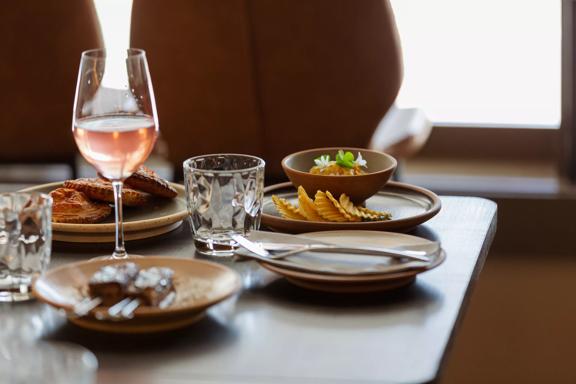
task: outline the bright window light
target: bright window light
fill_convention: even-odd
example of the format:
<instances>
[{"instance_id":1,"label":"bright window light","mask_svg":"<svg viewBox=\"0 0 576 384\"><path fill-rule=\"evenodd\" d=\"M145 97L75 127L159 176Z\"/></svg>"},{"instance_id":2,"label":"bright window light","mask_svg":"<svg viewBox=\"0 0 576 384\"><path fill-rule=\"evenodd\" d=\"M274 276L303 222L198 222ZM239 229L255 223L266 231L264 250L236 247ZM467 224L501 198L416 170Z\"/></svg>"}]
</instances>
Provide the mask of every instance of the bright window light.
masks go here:
<instances>
[{"instance_id":1,"label":"bright window light","mask_svg":"<svg viewBox=\"0 0 576 384\"><path fill-rule=\"evenodd\" d=\"M391 0L401 38L404 61L404 80L397 102L400 107L415 107L423 109L429 118L436 123L452 125L492 125L558 128L560 120L561 0Z\"/></svg>"}]
</instances>

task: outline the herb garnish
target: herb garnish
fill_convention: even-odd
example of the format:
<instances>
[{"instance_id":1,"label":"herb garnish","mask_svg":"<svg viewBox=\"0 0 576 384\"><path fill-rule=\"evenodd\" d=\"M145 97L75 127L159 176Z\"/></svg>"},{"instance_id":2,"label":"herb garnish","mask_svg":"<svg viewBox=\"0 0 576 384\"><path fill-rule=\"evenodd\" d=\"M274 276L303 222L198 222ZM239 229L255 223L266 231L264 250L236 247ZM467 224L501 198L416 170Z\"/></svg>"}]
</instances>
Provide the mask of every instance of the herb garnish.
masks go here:
<instances>
[{"instance_id":1,"label":"herb garnish","mask_svg":"<svg viewBox=\"0 0 576 384\"><path fill-rule=\"evenodd\" d=\"M343 150L339 150L336 156L336 164L337 164L345 168L353 168L355 165L355 161L353 153L349 152L350 151L344 152Z\"/></svg>"},{"instance_id":2,"label":"herb garnish","mask_svg":"<svg viewBox=\"0 0 576 384\"><path fill-rule=\"evenodd\" d=\"M321 155L321 156L315 159L314 158L314 163L320 168L328 167L330 164L330 155Z\"/></svg>"}]
</instances>

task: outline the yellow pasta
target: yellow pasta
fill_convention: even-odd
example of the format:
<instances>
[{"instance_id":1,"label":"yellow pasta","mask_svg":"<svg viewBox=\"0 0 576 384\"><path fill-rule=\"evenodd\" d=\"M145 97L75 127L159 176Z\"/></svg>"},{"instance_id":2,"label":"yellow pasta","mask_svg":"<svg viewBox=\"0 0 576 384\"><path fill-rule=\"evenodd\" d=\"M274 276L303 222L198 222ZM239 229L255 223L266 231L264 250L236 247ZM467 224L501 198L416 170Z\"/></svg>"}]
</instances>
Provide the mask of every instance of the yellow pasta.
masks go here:
<instances>
[{"instance_id":1,"label":"yellow pasta","mask_svg":"<svg viewBox=\"0 0 576 384\"><path fill-rule=\"evenodd\" d=\"M375 211L360 207L354 206L349 197L345 194L341 194L339 200L340 205L348 212L351 216L359 218L366 221L375 221L382 220L386 220L390 218L390 214L386 212L381 212Z\"/></svg>"},{"instance_id":2,"label":"yellow pasta","mask_svg":"<svg viewBox=\"0 0 576 384\"><path fill-rule=\"evenodd\" d=\"M314 203L320 216L328 221L338 222L342 222L351 221L351 216L344 212L344 214L335 206L327 195L327 194L321 191L317 191L315 198Z\"/></svg>"},{"instance_id":3,"label":"yellow pasta","mask_svg":"<svg viewBox=\"0 0 576 384\"><path fill-rule=\"evenodd\" d=\"M281 198L276 195L272 195L272 200L281 216L284 218L296 220L306 220L306 218L300 214L299 210L285 199Z\"/></svg>"},{"instance_id":4,"label":"yellow pasta","mask_svg":"<svg viewBox=\"0 0 576 384\"><path fill-rule=\"evenodd\" d=\"M298 197L299 205L298 209L299 213L307 219L311 221L325 221L319 214L315 205L311 198L307 194L305 190L302 186L298 186Z\"/></svg>"},{"instance_id":5,"label":"yellow pasta","mask_svg":"<svg viewBox=\"0 0 576 384\"><path fill-rule=\"evenodd\" d=\"M298 190L298 208L283 198L273 195L272 199L280 215L284 218L296 220L315 221L344 222L377 221L389 220L393 217L390 212L382 211L378 211L355 205L346 194L341 194L338 200L330 192L317 191L314 200L310 198L303 187L299 185Z\"/></svg>"},{"instance_id":6,"label":"yellow pasta","mask_svg":"<svg viewBox=\"0 0 576 384\"><path fill-rule=\"evenodd\" d=\"M392 216L390 212L373 210L363 207L357 207L360 211L366 214L370 215L377 216L377 220L389 220L393 217Z\"/></svg>"},{"instance_id":7,"label":"yellow pasta","mask_svg":"<svg viewBox=\"0 0 576 384\"><path fill-rule=\"evenodd\" d=\"M371 220L377 220L379 216L375 216L361 211L353 204L348 196L344 194L341 194L339 200L341 206L348 214L352 216L360 219Z\"/></svg>"},{"instance_id":8,"label":"yellow pasta","mask_svg":"<svg viewBox=\"0 0 576 384\"><path fill-rule=\"evenodd\" d=\"M342 207L337 199L328 191L324 192L328 198L332 203L344 217L346 217L347 221L355 222L360 221L362 220L360 219L362 218L351 215Z\"/></svg>"}]
</instances>

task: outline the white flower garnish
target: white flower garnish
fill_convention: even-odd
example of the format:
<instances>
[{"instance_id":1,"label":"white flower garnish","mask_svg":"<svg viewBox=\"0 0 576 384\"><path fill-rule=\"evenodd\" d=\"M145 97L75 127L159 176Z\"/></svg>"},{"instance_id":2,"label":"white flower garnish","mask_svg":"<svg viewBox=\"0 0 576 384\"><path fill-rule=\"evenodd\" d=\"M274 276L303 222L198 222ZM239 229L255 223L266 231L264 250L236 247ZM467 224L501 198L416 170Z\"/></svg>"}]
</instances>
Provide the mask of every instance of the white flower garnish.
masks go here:
<instances>
[{"instance_id":1,"label":"white flower garnish","mask_svg":"<svg viewBox=\"0 0 576 384\"><path fill-rule=\"evenodd\" d=\"M328 155L322 155L318 158L314 159L315 164L320 168L324 168L329 166L330 164L330 156Z\"/></svg>"},{"instance_id":2,"label":"white flower garnish","mask_svg":"<svg viewBox=\"0 0 576 384\"><path fill-rule=\"evenodd\" d=\"M362 153L358 152L358 155L355 161L354 161L357 166L362 167L367 167L367 161L363 159L361 154Z\"/></svg>"}]
</instances>

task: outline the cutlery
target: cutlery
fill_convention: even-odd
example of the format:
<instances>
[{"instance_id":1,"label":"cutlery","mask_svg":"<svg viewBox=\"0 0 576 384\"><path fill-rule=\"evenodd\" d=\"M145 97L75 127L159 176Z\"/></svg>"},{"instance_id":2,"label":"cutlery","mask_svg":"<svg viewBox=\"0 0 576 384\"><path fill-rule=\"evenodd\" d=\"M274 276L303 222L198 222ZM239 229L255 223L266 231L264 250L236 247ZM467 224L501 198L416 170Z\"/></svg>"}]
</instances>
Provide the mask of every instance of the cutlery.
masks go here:
<instances>
[{"instance_id":1,"label":"cutlery","mask_svg":"<svg viewBox=\"0 0 576 384\"><path fill-rule=\"evenodd\" d=\"M279 260L296 254L308 251L315 251L339 253L350 253L398 258L403 258L426 262L430 262L430 257L441 249L439 243L427 244L423 246L416 245L404 248L386 248L368 247L364 246L360 247L343 246L335 244L319 242L312 243L296 244L270 243L257 243L237 234L230 236L242 247L264 258ZM269 251L276 251L281 252L274 254Z\"/></svg>"},{"instance_id":2,"label":"cutlery","mask_svg":"<svg viewBox=\"0 0 576 384\"><path fill-rule=\"evenodd\" d=\"M129 319L133 318L134 312L139 306L141 302L140 301L138 298L131 300L127 305L122 308L121 313L120 311L121 315L124 319Z\"/></svg>"},{"instance_id":3,"label":"cutlery","mask_svg":"<svg viewBox=\"0 0 576 384\"><path fill-rule=\"evenodd\" d=\"M102 303L102 299L98 297L88 297L74 305L73 310L74 315L78 317L82 317L87 315L89 313L95 308Z\"/></svg>"},{"instance_id":4,"label":"cutlery","mask_svg":"<svg viewBox=\"0 0 576 384\"><path fill-rule=\"evenodd\" d=\"M109 307L107 311L100 311L95 314L95 318L99 320L124 320L133 318L134 312L140 305L140 300L128 297ZM87 297L75 305L73 309L73 313L75 317L83 317L87 315L102 303L102 299L98 297ZM171 304L175 296L166 298L161 304L163 309L164 308Z\"/></svg>"},{"instance_id":5,"label":"cutlery","mask_svg":"<svg viewBox=\"0 0 576 384\"><path fill-rule=\"evenodd\" d=\"M175 291L172 291L160 302L158 306L160 309L164 309L171 305L174 301L176 297L176 295Z\"/></svg>"},{"instance_id":6,"label":"cutlery","mask_svg":"<svg viewBox=\"0 0 576 384\"><path fill-rule=\"evenodd\" d=\"M401 255L408 255L403 257L410 257L408 254L419 256L430 256L440 252L440 244L437 242L429 242L431 243L400 246L396 246L392 248L382 247L351 247L354 249L374 249L381 253L382 251ZM306 244L285 243L275 242L257 242L261 247L268 251L289 251L295 249L299 249ZM329 243L317 242L313 244L325 246ZM340 248L350 248L347 245ZM338 244L328 244L333 245L340 247Z\"/></svg>"},{"instance_id":7,"label":"cutlery","mask_svg":"<svg viewBox=\"0 0 576 384\"><path fill-rule=\"evenodd\" d=\"M108 312L108 316L112 318L116 318L120 316L121 312L132 300L132 299L127 297L123 299L109 308L107 312Z\"/></svg>"}]
</instances>

